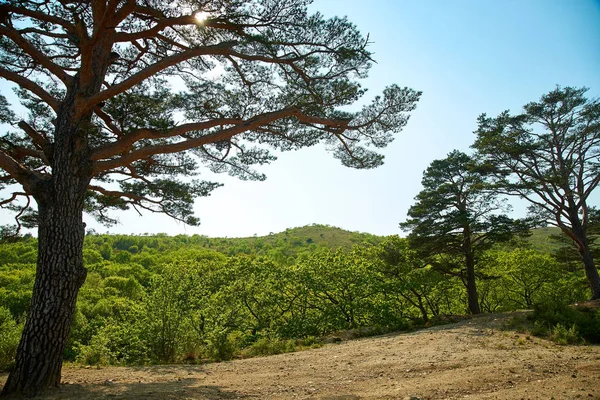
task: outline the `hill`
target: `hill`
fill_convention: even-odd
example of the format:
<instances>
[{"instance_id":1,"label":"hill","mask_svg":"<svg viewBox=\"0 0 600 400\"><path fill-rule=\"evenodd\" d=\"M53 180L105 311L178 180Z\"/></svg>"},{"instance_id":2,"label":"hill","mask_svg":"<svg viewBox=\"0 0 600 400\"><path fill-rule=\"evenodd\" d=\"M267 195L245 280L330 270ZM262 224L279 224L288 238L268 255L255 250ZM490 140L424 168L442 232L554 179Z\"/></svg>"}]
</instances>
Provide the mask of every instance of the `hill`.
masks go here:
<instances>
[{"instance_id":1,"label":"hill","mask_svg":"<svg viewBox=\"0 0 600 400\"><path fill-rule=\"evenodd\" d=\"M278 233L271 233L267 236L235 239L235 238L230 239L233 244L237 241L247 241L254 244L262 241L265 244L275 245L282 242L294 246L306 246L312 244L333 249L342 248L349 249L354 245L358 245L366 243L371 244L376 244L382 241L383 237L367 233L355 232L351 232L334 226L317 224L314 224L301 227L289 228L282 232Z\"/></svg>"},{"instance_id":2,"label":"hill","mask_svg":"<svg viewBox=\"0 0 600 400\"><path fill-rule=\"evenodd\" d=\"M532 248L537 251L547 253L551 253L556 250L561 246L557 241L552 239L552 236L557 236L564 235L558 227L551 227L547 227L537 228L532 230L532 235L527 238L527 242L531 244Z\"/></svg>"},{"instance_id":3,"label":"hill","mask_svg":"<svg viewBox=\"0 0 600 400\"><path fill-rule=\"evenodd\" d=\"M547 341L513 331L503 331L502 326L508 315L489 315L453 324L405 334L395 334L334 344L309 351L202 365L179 365L136 367L81 368L67 367L63 369L63 387L39 397L43 400L117 398L125 400L157 399L292 399L352 400L365 399L520 399L579 398L600 399L600 390L596 384L600 379L600 349L596 346L559 346ZM5 373L0 379L0 384L7 378Z\"/></svg>"},{"instance_id":4,"label":"hill","mask_svg":"<svg viewBox=\"0 0 600 400\"><path fill-rule=\"evenodd\" d=\"M168 236L164 234L126 235L94 234L87 234L85 244L85 249L98 251L103 247L108 247L115 251L128 251L134 255L147 250L176 251L184 248L190 250L202 248L216 251L231 256L242 254L266 255L279 260L293 259L303 252L309 252L318 248L323 247L335 250L339 248L349 250L355 245L369 244L373 245L381 242L383 237L367 233L353 232L327 225L313 224L302 227L291 228L279 233L271 233L266 236L257 236L242 238L212 238L200 235L184 235Z\"/></svg>"}]
</instances>

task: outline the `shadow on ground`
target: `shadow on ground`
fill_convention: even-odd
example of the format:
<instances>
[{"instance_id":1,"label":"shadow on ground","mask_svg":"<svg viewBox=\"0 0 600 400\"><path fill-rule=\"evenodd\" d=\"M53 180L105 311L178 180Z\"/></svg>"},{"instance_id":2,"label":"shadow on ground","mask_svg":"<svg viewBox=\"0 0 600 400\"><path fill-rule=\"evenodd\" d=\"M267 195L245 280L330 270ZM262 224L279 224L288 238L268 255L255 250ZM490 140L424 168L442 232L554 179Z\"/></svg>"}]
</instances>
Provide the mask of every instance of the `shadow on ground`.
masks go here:
<instances>
[{"instance_id":1,"label":"shadow on ground","mask_svg":"<svg viewBox=\"0 0 600 400\"><path fill-rule=\"evenodd\" d=\"M234 391L226 390L219 386L211 385L199 385L199 379L183 379L174 381L158 382L120 383L107 381L100 384L64 384L59 388L50 390L35 398L41 400L68 400L75 399L79 400L106 399L139 400L143 399L156 400L189 400L246 399L251 396Z\"/></svg>"}]
</instances>

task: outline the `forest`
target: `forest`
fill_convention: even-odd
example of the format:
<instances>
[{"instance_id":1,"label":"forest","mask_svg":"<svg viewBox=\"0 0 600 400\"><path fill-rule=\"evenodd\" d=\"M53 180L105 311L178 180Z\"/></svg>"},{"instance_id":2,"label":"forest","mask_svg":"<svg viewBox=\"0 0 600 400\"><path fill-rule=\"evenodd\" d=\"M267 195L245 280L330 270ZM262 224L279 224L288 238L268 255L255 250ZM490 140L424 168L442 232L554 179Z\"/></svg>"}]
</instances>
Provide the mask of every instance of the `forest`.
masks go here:
<instances>
[{"instance_id":1,"label":"forest","mask_svg":"<svg viewBox=\"0 0 600 400\"><path fill-rule=\"evenodd\" d=\"M459 277L449 275L431 265L423 266L405 238L394 236L384 237L348 231L325 225L312 225L262 237L238 238L210 238L202 236L143 235L139 236L111 235L88 232L85 239L84 260L89 273L80 293L64 357L66 361L87 365L135 365L155 363L192 363L278 353L317 346L344 331L359 337L399 330L409 330L453 320L450 316L469 313L465 286ZM530 236L497 245L483 253L478 262L477 283L481 310L487 313L575 303L589 298L589 288L573 247L564 241L556 228L538 228ZM4 370L11 366L31 299L37 253L37 239L26 236L5 241L0 246L0 366ZM592 341L599 339L598 334L563 322L564 329L578 329Z\"/></svg>"},{"instance_id":2,"label":"forest","mask_svg":"<svg viewBox=\"0 0 600 400\"><path fill-rule=\"evenodd\" d=\"M290 351L337 339L340 331L359 336L435 325L459 316L534 308L534 331L561 342L598 341L600 313L591 309L577 310L566 305L589 299L600 301L600 277L597 266L600 212L593 196L600 182L600 100L587 95L589 87L557 86L515 112L505 110L494 116L480 112L469 153L455 150L432 162L423 173L420 191L404 220L391 222L407 235L382 237L316 225L261 237L238 239L157 235L130 236L101 234L88 230L83 215L106 227L118 223L115 212L160 213L191 227L201 224L196 201L224 185L217 175L224 173L244 181L265 181L264 167L285 153L320 145L345 167L366 171L384 165L385 149L405 129L424 92L385 81L371 97L366 79L376 59L369 33L364 34L345 16L328 17L312 8L311 0L200 0L164 2L152 0L0 1L0 207L11 222L0 229L0 368L11 370L0 396L33 396L61 384L63 361L92 365L138 365L156 363L199 362ZM510 200L518 198L528 204L527 217L513 218ZM34 229L35 234L23 235L24 229Z\"/></svg>"}]
</instances>

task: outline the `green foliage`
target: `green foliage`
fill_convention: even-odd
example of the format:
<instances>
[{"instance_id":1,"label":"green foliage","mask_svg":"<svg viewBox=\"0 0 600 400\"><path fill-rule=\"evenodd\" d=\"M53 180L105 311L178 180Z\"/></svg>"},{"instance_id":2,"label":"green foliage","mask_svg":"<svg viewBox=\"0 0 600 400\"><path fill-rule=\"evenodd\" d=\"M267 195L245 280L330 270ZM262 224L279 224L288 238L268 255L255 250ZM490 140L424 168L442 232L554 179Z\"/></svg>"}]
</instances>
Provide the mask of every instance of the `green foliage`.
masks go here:
<instances>
[{"instance_id":1,"label":"green foliage","mask_svg":"<svg viewBox=\"0 0 600 400\"><path fill-rule=\"evenodd\" d=\"M254 356L263 356L272 355L290 352L294 352L296 349L296 341L291 339L285 340L278 337L263 337L254 342L250 347L247 354Z\"/></svg>"},{"instance_id":2,"label":"green foliage","mask_svg":"<svg viewBox=\"0 0 600 400\"><path fill-rule=\"evenodd\" d=\"M532 308L534 304L549 300L551 295L555 292L556 281L561 278L561 268L554 258L547 254L541 254L533 250L521 249L516 249L509 252L504 251L490 252L487 256L488 274L497 277L492 283L504 297L503 302L511 309L517 308L526 309Z\"/></svg>"},{"instance_id":3,"label":"green foliage","mask_svg":"<svg viewBox=\"0 0 600 400\"><path fill-rule=\"evenodd\" d=\"M466 154L455 150L444 159L433 161L424 173L422 181L423 189L416 197L416 202L408 211L408 220L400 225L403 230L410 230L408 237L411 247L419 252L420 257L443 273L460 278L464 282L468 297L468 305L470 312L475 314L481 312L476 285L476 265L483 252L491 248L494 244L509 241L518 233L525 234L529 228L522 222L513 220L504 215L510 208L497 193L489 190L489 185L485 175L476 170L474 159Z\"/></svg>"},{"instance_id":4,"label":"green foliage","mask_svg":"<svg viewBox=\"0 0 600 400\"><path fill-rule=\"evenodd\" d=\"M35 265L27 263L21 264L16 263L0 266L0 305L9 309L11 313L15 318L19 318L25 316L30 306L35 270ZM24 259L29 262L28 257Z\"/></svg>"},{"instance_id":5,"label":"green foliage","mask_svg":"<svg viewBox=\"0 0 600 400\"><path fill-rule=\"evenodd\" d=\"M76 361L85 365L102 366L109 365L115 359L110 355L110 350L108 346L109 342L109 337L100 334L94 336L88 345L81 345L77 350L77 354Z\"/></svg>"},{"instance_id":6,"label":"green foliage","mask_svg":"<svg viewBox=\"0 0 600 400\"><path fill-rule=\"evenodd\" d=\"M69 339L64 354L64 359L90 365L134 365L152 363L195 362L280 353L320 345L320 338L329 335L351 338L453 320L455 315L464 313L464 287L459 279L446 276L424 262L406 239L397 236L383 237L348 232L332 227L313 225L263 237L236 239L209 238L201 236L133 236L87 235L85 251L88 277L80 292ZM586 297L585 278L581 271L569 272L548 254L506 244L488 251L480 258L482 278L478 278L482 308L487 311L501 311L524 307L526 295L534 302L551 303L557 299L580 300ZM22 327L19 323L29 307L36 265L28 263L36 247L35 238L18 242L0 244L0 253L9 254L10 262L0 263L0 307L4 307L2 354L4 366L10 365ZM568 331L575 323L558 320ZM579 323L576 327L581 336L587 332ZM550 333L556 324L545 329ZM555 328L558 336L562 328Z\"/></svg>"},{"instance_id":7,"label":"green foliage","mask_svg":"<svg viewBox=\"0 0 600 400\"><path fill-rule=\"evenodd\" d=\"M430 318L444 313L449 314L455 309L456 301L451 299L457 297L455 287L457 282L452 281L430 266L425 264L414 249L410 247L408 240L394 236L390 236L379 245L373 248L371 257L376 260L377 269L381 273L386 296L397 300L403 309L416 309L420 314L420 318L423 324L429 322Z\"/></svg>"},{"instance_id":8,"label":"green foliage","mask_svg":"<svg viewBox=\"0 0 600 400\"><path fill-rule=\"evenodd\" d=\"M576 343L582 340L592 343L600 343L600 308L587 308L584 306L576 307L563 304L565 303L553 302L539 304L534 307L534 312L531 318L535 324L534 334L542 336L546 336L560 344Z\"/></svg>"},{"instance_id":9,"label":"green foliage","mask_svg":"<svg viewBox=\"0 0 600 400\"><path fill-rule=\"evenodd\" d=\"M570 328L568 328L559 323L552 328L548 335L549 339L559 344L563 345L572 344L576 344L580 342L580 334L578 330L577 325L573 324Z\"/></svg>"},{"instance_id":10,"label":"green foliage","mask_svg":"<svg viewBox=\"0 0 600 400\"><path fill-rule=\"evenodd\" d=\"M374 311L380 303L384 301L376 270L372 261L362 255L358 248L347 254L341 250L333 251L325 250L316 252L299 262L297 269L297 278L306 289L315 304L312 306L321 310L321 319L320 326L327 331L356 328L360 326L378 325L384 321L378 321L378 314Z\"/></svg>"},{"instance_id":11,"label":"green foliage","mask_svg":"<svg viewBox=\"0 0 600 400\"><path fill-rule=\"evenodd\" d=\"M0 371L4 371L9 369L12 366L23 327L23 325L16 322L7 308L0 306Z\"/></svg>"},{"instance_id":12,"label":"green foliage","mask_svg":"<svg viewBox=\"0 0 600 400\"><path fill-rule=\"evenodd\" d=\"M230 333L227 329L218 329L210 332L205 338L206 345L205 348L206 355L211 359L217 361L222 361L231 360L239 350L238 343L238 335Z\"/></svg>"},{"instance_id":13,"label":"green foliage","mask_svg":"<svg viewBox=\"0 0 600 400\"><path fill-rule=\"evenodd\" d=\"M558 87L536 101L526 104L522 113L512 115L506 110L495 118L482 114L478 120L477 138L473 146L477 151L480 170L485 171L495 190L505 194L516 195L530 202L530 213L540 221L559 227L576 245L586 271L593 298L600 299L600 276L594 262L589 243L588 231L590 220L594 215L590 197L600 183L600 160L598 156L600 149L600 99L584 97L588 88Z\"/></svg>"}]
</instances>

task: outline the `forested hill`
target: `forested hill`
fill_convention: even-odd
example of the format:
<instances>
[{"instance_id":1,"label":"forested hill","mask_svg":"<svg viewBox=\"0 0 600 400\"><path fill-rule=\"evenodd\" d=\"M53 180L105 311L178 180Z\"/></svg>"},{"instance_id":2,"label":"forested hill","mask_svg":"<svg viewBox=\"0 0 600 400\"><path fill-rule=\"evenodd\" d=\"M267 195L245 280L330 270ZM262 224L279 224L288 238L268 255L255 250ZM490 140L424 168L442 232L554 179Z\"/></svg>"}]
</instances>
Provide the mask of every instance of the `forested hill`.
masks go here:
<instances>
[{"instance_id":1,"label":"forested hill","mask_svg":"<svg viewBox=\"0 0 600 400\"><path fill-rule=\"evenodd\" d=\"M197 235L116 235L88 233L85 238L83 256L88 278L79 293L74 320L64 356L66 360L95 365L113 364L120 365L230 359L246 354L269 354L292 350L298 346L312 346L320 338L340 330L361 329L374 333L420 326L444 315L465 314L465 289L462 280L430 265L426 267L405 239L353 232L325 225L310 225L260 237L238 238L213 238ZM556 245L548 238L555 230L537 230L526 242L515 242L491 249L484 254L477 279L482 311L496 312L527 308L539 303L554 304L557 299L571 304L589 298L585 277L573 252L567 246L559 259L549 252ZM0 371L11 366L31 300L36 268L37 240L31 236L0 242Z\"/></svg>"},{"instance_id":2,"label":"forested hill","mask_svg":"<svg viewBox=\"0 0 600 400\"><path fill-rule=\"evenodd\" d=\"M381 242L384 237L367 233L351 232L334 226L316 224L300 227L290 228L278 233L270 233L265 236L257 236L242 238L212 238L200 235L184 235L168 236L164 234L136 235L97 235L93 234L86 237L86 248L91 249L108 244L114 251L127 250L133 254L140 252L145 247L163 250L171 250L201 248L214 250L229 256L245 254L263 255L281 259L281 257L296 257L301 253L323 247L334 250L340 248L344 250L349 250L355 245L375 245Z\"/></svg>"},{"instance_id":3,"label":"forested hill","mask_svg":"<svg viewBox=\"0 0 600 400\"><path fill-rule=\"evenodd\" d=\"M157 234L127 235L99 234L91 230L86 237L86 249L104 252L104 258L109 260L107 252L127 251L132 254L138 254L145 248L166 251L179 250L185 248L204 248L214 250L227 255L249 254L264 255L278 253L282 255L294 257L301 253L323 247L334 250L340 248L344 250L349 250L356 245L376 245L382 242L385 237L367 233L348 231L334 226L319 224L312 224L301 227L289 228L282 232L270 233L265 236L255 236L243 238L212 238L201 235L181 235L171 236L161 233ZM534 250L546 253L551 253L560 247L560 243L551 238L561 235L560 230L554 227L533 229L531 236L525 240ZM22 263L35 262L33 258L29 262L28 259L35 256L28 251L24 253L11 255L0 249L0 254L5 262L15 262ZM28 241L27 237L19 239L3 239L0 244L15 241ZM507 246L514 247L514 243Z\"/></svg>"},{"instance_id":4,"label":"forested hill","mask_svg":"<svg viewBox=\"0 0 600 400\"><path fill-rule=\"evenodd\" d=\"M227 256L248 255L262 256L284 264L292 263L300 254L312 252L319 248L349 251L356 245L377 245L383 241L384 237L367 233L351 232L340 228L327 225L313 224L302 227L290 228L282 232L244 238L212 238L201 235L181 235L171 236L161 233L157 234L125 235L101 234L91 231L86 235L84 247L84 261L86 265L93 265L103 261L113 261L119 263L136 262L145 266L162 262L164 257L170 258L171 255L202 250L212 250ZM16 238L5 238L0 241L0 265L9 263L26 264L35 264L37 255L37 241L30 236Z\"/></svg>"},{"instance_id":5,"label":"forested hill","mask_svg":"<svg viewBox=\"0 0 600 400\"><path fill-rule=\"evenodd\" d=\"M244 238L235 238L229 239L231 244L242 243L247 243L255 247L263 245L275 246L279 244L285 244L296 247L306 247L312 244L321 247L350 249L353 245L368 244L375 245L382 241L383 237L367 233L355 232L351 232L334 226L317 224L314 224L301 227L289 228L282 232L276 233L271 233L267 236Z\"/></svg>"}]
</instances>

